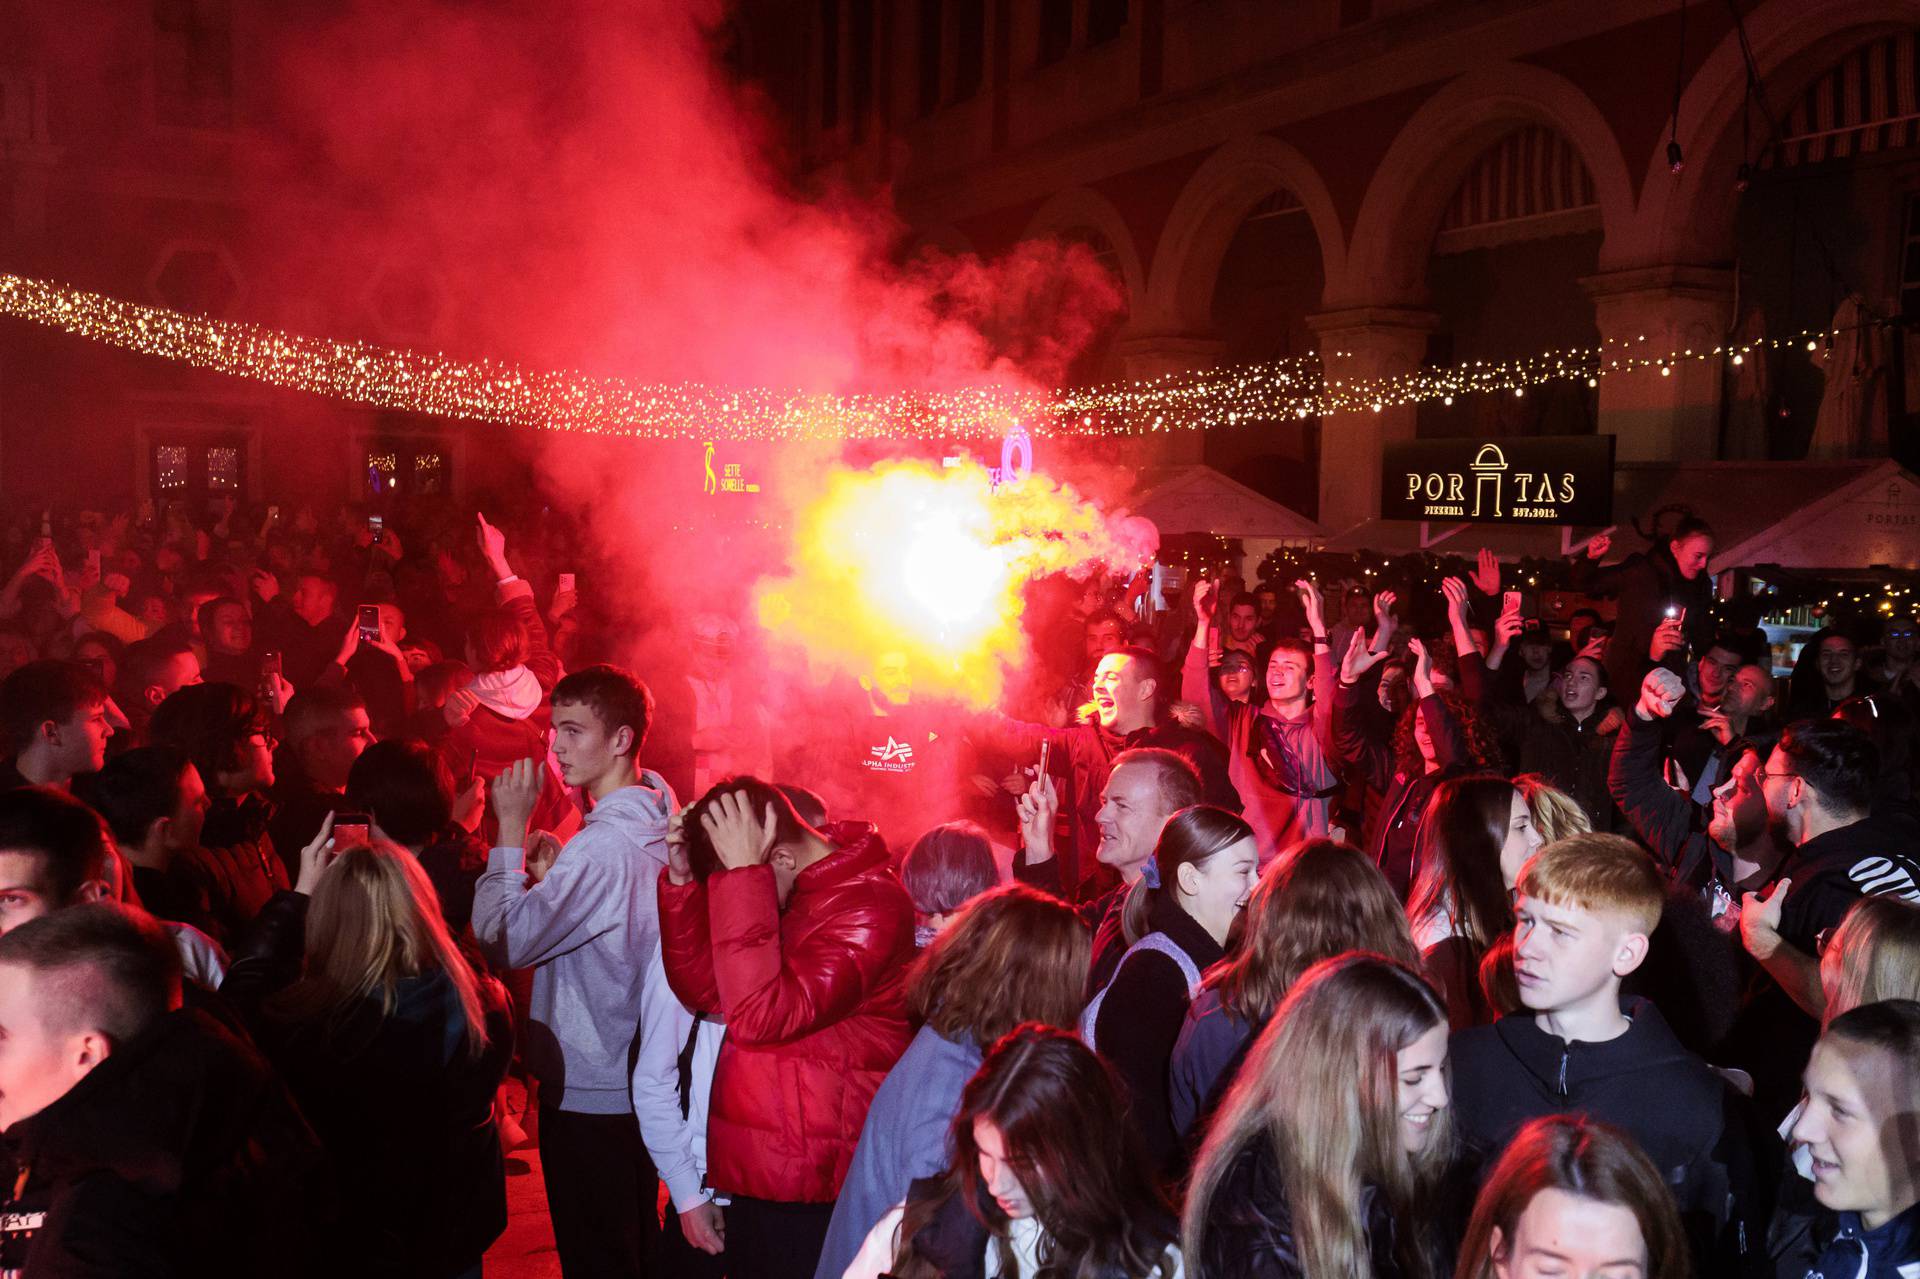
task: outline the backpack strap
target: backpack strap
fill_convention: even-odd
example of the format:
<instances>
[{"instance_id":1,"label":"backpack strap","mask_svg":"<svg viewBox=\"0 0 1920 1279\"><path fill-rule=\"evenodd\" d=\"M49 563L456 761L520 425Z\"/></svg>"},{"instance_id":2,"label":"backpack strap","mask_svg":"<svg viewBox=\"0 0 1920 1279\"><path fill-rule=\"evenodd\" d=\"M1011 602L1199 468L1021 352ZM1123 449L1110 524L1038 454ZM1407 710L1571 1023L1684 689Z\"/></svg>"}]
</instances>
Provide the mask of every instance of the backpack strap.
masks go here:
<instances>
[{"instance_id":1,"label":"backpack strap","mask_svg":"<svg viewBox=\"0 0 1920 1279\"><path fill-rule=\"evenodd\" d=\"M1186 982L1189 1002L1195 996L1201 984L1202 974L1193 960L1180 946L1164 933L1156 931L1141 938L1130 946L1114 969L1114 977L1136 953L1144 951L1157 952L1171 959L1179 968ZM1106 995L1111 988L1113 977L1094 997L1083 1012L1080 1027L1081 1037L1088 1047L1097 1050L1095 1039L1095 1026Z\"/></svg>"}]
</instances>

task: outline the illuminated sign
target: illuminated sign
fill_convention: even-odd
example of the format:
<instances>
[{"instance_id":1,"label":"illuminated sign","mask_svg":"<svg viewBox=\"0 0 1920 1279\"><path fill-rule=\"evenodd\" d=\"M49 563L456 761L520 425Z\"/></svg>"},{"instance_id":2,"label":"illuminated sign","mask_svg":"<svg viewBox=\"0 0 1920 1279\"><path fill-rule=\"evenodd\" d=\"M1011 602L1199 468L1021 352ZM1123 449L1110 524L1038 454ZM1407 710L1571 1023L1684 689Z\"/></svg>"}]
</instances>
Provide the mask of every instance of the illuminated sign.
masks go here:
<instances>
[{"instance_id":1,"label":"illuminated sign","mask_svg":"<svg viewBox=\"0 0 1920 1279\"><path fill-rule=\"evenodd\" d=\"M1612 522L1614 436L1513 437L1494 442L1471 438L1388 442L1383 449L1382 518L1483 523L1605 525Z\"/></svg>"},{"instance_id":2,"label":"illuminated sign","mask_svg":"<svg viewBox=\"0 0 1920 1279\"><path fill-rule=\"evenodd\" d=\"M761 490L758 483L748 482L744 477L741 463L722 463L720 471L715 473L715 444L708 440L704 445L702 491L709 496L716 496L723 493L757 493Z\"/></svg>"},{"instance_id":3,"label":"illuminated sign","mask_svg":"<svg viewBox=\"0 0 1920 1279\"><path fill-rule=\"evenodd\" d=\"M1033 446L1030 436L1024 427L1015 427L1003 438L1000 466L986 468L990 486L996 488L1004 484L1016 483L1030 477L1033 465ZM943 456L941 465L947 470L967 465L971 459L964 454Z\"/></svg>"}]
</instances>

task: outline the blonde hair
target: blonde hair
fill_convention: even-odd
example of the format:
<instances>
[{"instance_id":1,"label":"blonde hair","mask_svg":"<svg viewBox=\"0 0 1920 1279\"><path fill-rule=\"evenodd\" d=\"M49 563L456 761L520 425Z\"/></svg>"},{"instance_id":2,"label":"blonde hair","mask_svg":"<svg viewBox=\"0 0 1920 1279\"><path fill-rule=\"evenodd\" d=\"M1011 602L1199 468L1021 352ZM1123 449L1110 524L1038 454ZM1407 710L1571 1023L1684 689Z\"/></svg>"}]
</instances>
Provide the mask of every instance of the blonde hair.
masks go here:
<instances>
[{"instance_id":1,"label":"blonde hair","mask_svg":"<svg viewBox=\"0 0 1920 1279\"><path fill-rule=\"evenodd\" d=\"M1382 1196L1387 1214L1410 1227L1397 1233L1400 1267L1409 1275L1426 1276L1435 1194L1451 1158L1450 1110L1437 1112L1427 1148L1417 1157L1405 1153L1398 1124L1399 1052L1448 1021L1445 1006L1427 983L1409 967L1375 955L1349 953L1314 965L1293 987L1273 1019L1256 1040L1197 1157L1183 1221L1183 1253L1189 1273L1199 1273L1207 1266L1206 1236L1220 1225L1209 1212L1214 1197L1238 1156L1255 1142L1267 1142L1276 1157L1288 1200L1303 1274L1372 1279L1362 1204L1363 1189L1370 1185Z\"/></svg>"},{"instance_id":2,"label":"blonde hair","mask_svg":"<svg viewBox=\"0 0 1920 1279\"><path fill-rule=\"evenodd\" d=\"M1513 783L1527 805L1533 824L1546 844L1580 834L1592 833L1592 824L1589 815L1573 798L1538 774L1525 774L1515 778Z\"/></svg>"},{"instance_id":3,"label":"blonde hair","mask_svg":"<svg viewBox=\"0 0 1920 1279\"><path fill-rule=\"evenodd\" d=\"M1646 851L1627 837L1589 832L1559 840L1541 847L1522 869L1515 891L1546 903L1597 913L1606 912L1624 916L1636 932L1651 935L1659 922L1665 902L1665 884Z\"/></svg>"},{"instance_id":4,"label":"blonde hair","mask_svg":"<svg viewBox=\"0 0 1920 1279\"><path fill-rule=\"evenodd\" d=\"M1862 896L1848 911L1828 941L1820 968L1825 1001L1823 1027L1841 1014L1861 1005L1892 999L1920 1000L1920 906L1891 895Z\"/></svg>"},{"instance_id":5,"label":"blonde hair","mask_svg":"<svg viewBox=\"0 0 1920 1279\"><path fill-rule=\"evenodd\" d=\"M338 1031L364 1002L377 999L382 1017L394 1012L401 981L438 970L451 982L466 1023L469 1053L480 1054L487 1041L477 977L450 938L433 885L413 855L389 841L377 840L342 851L319 878L306 919L305 969L301 979L270 1002L273 1012L292 1020L322 1020Z\"/></svg>"}]
</instances>

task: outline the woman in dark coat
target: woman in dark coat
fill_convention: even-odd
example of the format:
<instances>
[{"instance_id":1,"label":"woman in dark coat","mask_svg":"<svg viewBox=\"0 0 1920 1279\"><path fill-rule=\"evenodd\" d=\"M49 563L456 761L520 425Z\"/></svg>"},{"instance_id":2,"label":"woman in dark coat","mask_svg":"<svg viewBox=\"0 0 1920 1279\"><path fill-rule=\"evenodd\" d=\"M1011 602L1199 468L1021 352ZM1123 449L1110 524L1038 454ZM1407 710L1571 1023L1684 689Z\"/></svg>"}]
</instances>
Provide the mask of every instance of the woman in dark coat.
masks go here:
<instances>
[{"instance_id":1,"label":"woman in dark coat","mask_svg":"<svg viewBox=\"0 0 1920 1279\"><path fill-rule=\"evenodd\" d=\"M1660 663L1684 675L1688 653L1705 653L1714 635L1712 578L1706 567L1716 544L1709 525L1677 506L1655 512L1648 532L1649 548L1609 567L1597 565L1612 546L1606 534L1589 541L1585 557L1575 564L1573 585L1586 593L1613 597L1618 601L1615 628L1606 650L1608 687L1622 697L1639 688L1647 670ZM1656 660L1651 651L1656 633L1669 618L1678 624L1680 644ZM1663 530L1663 522L1669 514L1677 517Z\"/></svg>"},{"instance_id":2,"label":"woman in dark coat","mask_svg":"<svg viewBox=\"0 0 1920 1279\"><path fill-rule=\"evenodd\" d=\"M339 1273L432 1279L478 1277L482 1255L506 1224L504 1167L492 1103L511 1054L511 1023L500 983L476 974L452 942L426 874L412 855L386 841L346 849L330 864L331 818L303 855L297 888L274 899L221 989L244 1013L262 1049L278 1069L331 1156L341 1221L327 1242L327 1269Z\"/></svg>"},{"instance_id":3,"label":"woman in dark coat","mask_svg":"<svg viewBox=\"0 0 1920 1279\"><path fill-rule=\"evenodd\" d=\"M1192 1273L1212 1279L1294 1279L1337 1275L1344 1279L1428 1279L1444 1273L1454 1242L1443 1225L1453 1175L1446 1009L1423 979L1403 965L1372 955L1352 953L1317 964L1298 981L1252 1049L1196 1160L1183 1221L1182 1251Z\"/></svg>"}]
</instances>

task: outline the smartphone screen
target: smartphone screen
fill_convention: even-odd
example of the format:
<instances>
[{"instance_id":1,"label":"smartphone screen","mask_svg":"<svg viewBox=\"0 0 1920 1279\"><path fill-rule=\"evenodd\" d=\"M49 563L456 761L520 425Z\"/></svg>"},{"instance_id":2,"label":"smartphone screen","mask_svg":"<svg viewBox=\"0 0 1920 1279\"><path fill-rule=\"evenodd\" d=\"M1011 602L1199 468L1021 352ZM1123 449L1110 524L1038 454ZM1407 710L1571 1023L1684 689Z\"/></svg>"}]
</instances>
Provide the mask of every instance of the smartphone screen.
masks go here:
<instances>
[{"instance_id":1,"label":"smartphone screen","mask_svg":"<svg viewBox=\"0 0 1920 1279\"><path fill-rule=\"evenodd\" d=\"M335 817L331 836L337 849L345 849L351 846L368 843L370 836L371 818L365 814L342 814Z\"/></svg>"},{"instance_id":2,"label":"smartphone screen","mask_svg":"<svg viewBox=\"0 0 1920 1279\"><path fill-rule=\"evenodd\" d=\"M275 678L280 676L283 670L281 653L275 651L269 651L263 654L261 661L261 676L263 683L269 683Z\"/></svg>"},{"instance_id":3,"label":"smartphone screen","mask_svg":"<svg viewBox=\"0 0 1920 1279\"><path fill-rule=\"evenodd\" d=\"M377 514L368 516L368 523L372 536L372 540L377 543L383 540L384 517Z\"/></svg>"},{"instance_id":4,"label":"smartphone screen","mask_svg":"<svg viewBox=\"0 0 1920 1279\"><path fill-rule=\"evenodd\" d=\"M558 577L558 591L563 592L574 592L576 588L576 575L572 573L560 573Z\"/></svg>"},{"instance_id":5,"label":"smartphone screen","mask_svg":"<svg viewBox=\"0 0 1920 1279\"><path fill-rule=\"evenodd\" d=\"M381 637L381 627L379 609L374 605L361 605L357 611L356 622L360 639L367 642L378 642Z\"/></svg>"}]
</instances>

